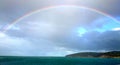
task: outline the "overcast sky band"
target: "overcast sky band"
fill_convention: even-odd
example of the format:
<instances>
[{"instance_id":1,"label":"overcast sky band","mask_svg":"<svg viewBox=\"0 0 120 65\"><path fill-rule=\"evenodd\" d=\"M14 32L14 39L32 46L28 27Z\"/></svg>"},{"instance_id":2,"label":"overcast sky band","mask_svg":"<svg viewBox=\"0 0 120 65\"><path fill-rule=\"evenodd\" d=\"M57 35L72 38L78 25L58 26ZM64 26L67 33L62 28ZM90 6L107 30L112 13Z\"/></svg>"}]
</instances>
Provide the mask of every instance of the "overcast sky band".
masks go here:
<instances>
[{"instance_id":1,"label":"overcast sky band","mask_svg":"<svg viewBox=\"0 0 120 65\"><path fill-rule=\"evenodd\" d=\"M101 14L109 18L111 18L111 19L119 24L120 24L120 22L116 19L110 15L108 14L93 8L88 7L84 6L72 5L61 5L57 6L51 6L43 8L42 8L29 12L22 16L18 18L9 24L3 27L3 30L2 28L1 32L5 32L9 29L14 25L22 20L27 17L42 11L44 11L55 8L64 7L72 7L85 9L91 11L95 12L99 14Z\"/></svg>"}]
</instances>

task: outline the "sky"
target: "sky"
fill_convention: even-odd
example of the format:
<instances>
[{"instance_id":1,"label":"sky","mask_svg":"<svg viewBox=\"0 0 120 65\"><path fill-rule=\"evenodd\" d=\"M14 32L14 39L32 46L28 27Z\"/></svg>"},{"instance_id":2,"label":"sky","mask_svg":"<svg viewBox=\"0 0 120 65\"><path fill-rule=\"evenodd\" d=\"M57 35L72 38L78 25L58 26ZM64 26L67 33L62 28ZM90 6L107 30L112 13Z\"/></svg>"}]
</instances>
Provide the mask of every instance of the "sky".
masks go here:
<instances>
[{"instance_id":1,"label":"sky","mask_svg":"<svg viewBox=\"0 0 120 65\"><path fill-rule=\"evenodd\" d=\"M95 51L96 52L115 51L119 51L120 49L120 37L120 15L119 10L120 12L119 6L118 8L120 1L118 0L99 0L101 1L93 0L51 0L19 0L21 1L15 0L1 0L0 3L0 55L3 56L66 56L64 55L80 52L91 52Z\"/></svg>"}]
</instances>

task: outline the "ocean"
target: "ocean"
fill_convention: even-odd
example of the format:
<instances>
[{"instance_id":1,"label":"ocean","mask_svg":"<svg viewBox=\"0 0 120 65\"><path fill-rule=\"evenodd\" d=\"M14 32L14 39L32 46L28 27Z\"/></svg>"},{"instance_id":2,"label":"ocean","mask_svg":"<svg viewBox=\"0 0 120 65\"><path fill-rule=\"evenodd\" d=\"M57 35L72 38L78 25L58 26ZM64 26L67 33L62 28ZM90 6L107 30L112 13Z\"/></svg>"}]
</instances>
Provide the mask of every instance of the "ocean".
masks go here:
<instances>
[{"instance_id":1,"label":"ocean","mask_svg":"<svg viewBox=\"0 0 120 65\"><path fill-rule=\"evenodd\" d=\"M0 65L120 65L120 58L115 58L117 59L113 58L77 58L63 57L8 57L2 56L4 57L0 57Z\"/></svg>"}]
</instances>

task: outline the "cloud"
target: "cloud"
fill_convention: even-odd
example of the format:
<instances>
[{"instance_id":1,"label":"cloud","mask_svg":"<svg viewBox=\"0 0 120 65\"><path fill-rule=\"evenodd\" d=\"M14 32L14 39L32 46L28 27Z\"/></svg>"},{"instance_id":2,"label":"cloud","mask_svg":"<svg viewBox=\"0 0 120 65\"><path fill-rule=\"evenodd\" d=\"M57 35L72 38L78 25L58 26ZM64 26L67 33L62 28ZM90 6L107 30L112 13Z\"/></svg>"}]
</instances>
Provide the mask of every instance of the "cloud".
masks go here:
<instances>
[{"instance_id":1,"label":"cloud","mask_svg":"<svg viewBox=\"0 0 120 65\"><path fill-rule=\"evenodd\" d=\"M101 33L97 32L93 31L95 32L90 32L83 35L85 36L81 37L75 37L66 39L56 40L52 41L54 40L38 39L34 39L30 38L32 39L27 38L27 39L25 38L11 37L3 33L0 33L0 53L1 53L0 55L15 55L22 56L20 55L27 56L63 56L69 54L78 52L93 51L107 51L116 50L120 50L120 37L119 39L120 35L120 31L108 31ZM32 50L32 54L31 52Z\"/></svg>"},{"instance_id":2,"label":"cloud","mask_svg":"<svg viewBox=\"0 0 120 65\"><path fill-rule=\"evenodd\" d=\"M26 53L22 53L26 50L31 50L32 49L31 44L32 46L31 42L25 39L21 38L11 37L3 33L0 33L0 52L1 54L0 55L20 55L21 54L26 55Z\"/></svg>"},{"instance_id":3,"label":"cloud","mask_svg":"<svg viewBox=\"0 0 120 65\"><path fill-rule=\"evenodd\" d=\"M120 37L120 31L108 31L101 33L97 32L93 32L89 33L91 32L85 34L82 39L85 41L80 44L79 43L80 41L76 41L78 42L78 44L75 45L77 46L73 47L79 50L86 50L97 51L104 50L108 51L115 50L120 50L120 40L119 35Z\"/></svg>"},{"instance_id":4,"label":"cloud","mask_svg":"<svg viewBox=\"0 0 120 65\"><path fill-rule=\"evenodd\" d=\"M1 36L0 41L1 44L0 45L1 54L4 55L8 54L9 55L24 55L43 56L51 56L56 55L60 56L63 55L80 51L99 51L103 50L105 51L114 50L118 50L120 49L119 45L120 46L119 42L120 42L118 37L120 36L119 31L108 31L106 27L103 32L100 32L95 30L96 28L100 28L104 26L109 23L104 23L107 19L102 18L102 20L97 20L101 17L103 17L103 15L97 14L93 12L92 14L90 11L81 10L81 9L76 11L76 9L71 11L71 8L69 12L69 7L67 11L68 16L67 14L66 16L66 12L58 10L59 9L52 10L52 9L41 12L34 14L31 16L25 17L25 19L21 20L5 33L1 33L0 36ZM77 29L81 27L84 28L87 31L81 30L85 33L81 36L79 36L78 31ZM107 27L111 26L113 23L110 23ZM100 29L100 31L102 30L104 29ZM116 23L114 24L115 26L116 24ZM32 50L32 54L31 52ZM87 13L89 14L86 14Z\"/></svg>"},{"instance_id":5,"label":"cloud","mask_svg":"<svg viewBox=\"0 0 120 65\"><path fill-rule=\"evenodd\" d=\"M18 31L20 30L15 30L9 29L8 34L12 35L13 36L26 36L38 38L43 38L51 40L51 38L54 42L54 39L59 38L64 38L68 37L67 38L71 36L76 35L76 36L80 34L83 34L83 32L82 32L78 34L78 30L77 29L81 27L89 28L85 30L89 30L93 28L92 26L93 25L92 23L97 19L99 19L97 18L104 16L101 14L99 14L95 12L84 9L77 8L65 7L58 7L60 8L47 9L49 10L42 11L32 15L24 18L24 19L20 21L16 24L15 25L16 27L14 28L13 26L14 29L18 29L20 28L22 30ZM97 26L99 23L96 24L96 25ZM91 27L86 27L89 26ZM91 25L89 25L90 23ZM13 34L14 33L16 34Z\"/></svg>"},{"instance_id":6,"label":"cloud","mask_svg":"<svg viewBox=\"0 0 120 65\"><path fill-rule=\"evenodd\" d=\"M71 53L75 52L75 50L74 50L60 46L55 45L58 44L58 43L47 40L41 39L24 38L18 37L10 36L4 33L0 33L0 55L7 56L5 55L9 56L13 55L11 56L63 56L68 54Z\"/></svg>"},{"instance_id":7,"label":"cloud","mask_svg":"<svg viewBox=\"0 0 120 65\"><path fill-rule=\"evenodd\" d=\"M119 31L120 29L120 28L114 28L111 30L115 31Z\"/></svg>"}]
</instances>

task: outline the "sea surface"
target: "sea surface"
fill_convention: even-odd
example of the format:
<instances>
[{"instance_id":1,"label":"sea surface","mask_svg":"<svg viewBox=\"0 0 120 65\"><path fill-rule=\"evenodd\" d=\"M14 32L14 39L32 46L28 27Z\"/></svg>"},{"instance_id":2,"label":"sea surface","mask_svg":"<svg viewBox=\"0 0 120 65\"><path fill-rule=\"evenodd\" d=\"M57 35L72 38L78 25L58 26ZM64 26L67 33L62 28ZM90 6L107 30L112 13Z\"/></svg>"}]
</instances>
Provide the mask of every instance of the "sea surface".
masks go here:
<instances>
[{"instance_id":1,"label":"sea surface","mask_svg":"<svg viewBox=\"0 0 120 65\"><path fill-rule=\"evenodd\" d=\"M15 57L4 56L0 57L0 65L120 65L120 58L118 59L119 58L114 59L116 58L77 58L63 57Z\"/></svg>"}]
</instances>

